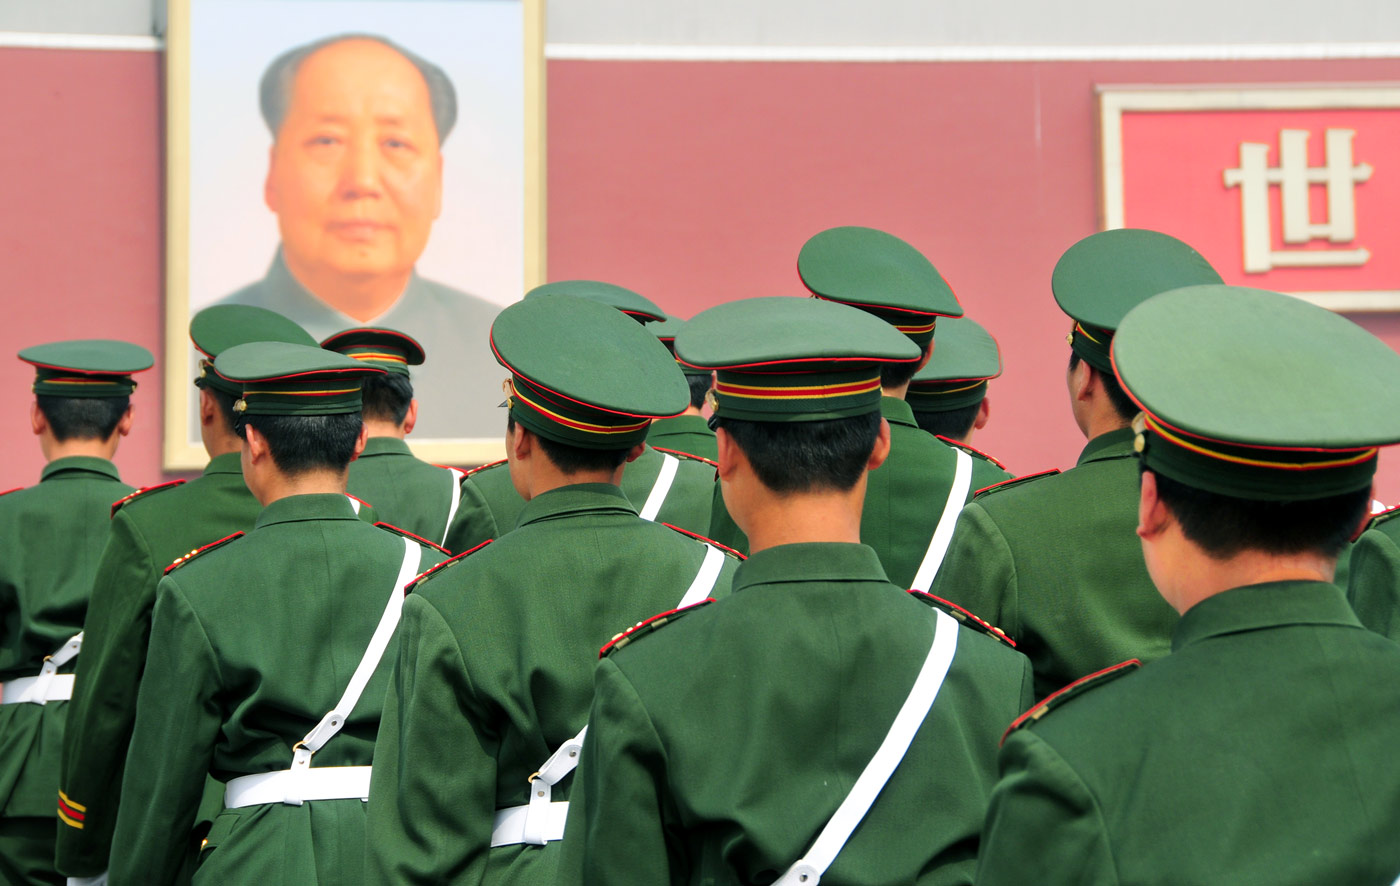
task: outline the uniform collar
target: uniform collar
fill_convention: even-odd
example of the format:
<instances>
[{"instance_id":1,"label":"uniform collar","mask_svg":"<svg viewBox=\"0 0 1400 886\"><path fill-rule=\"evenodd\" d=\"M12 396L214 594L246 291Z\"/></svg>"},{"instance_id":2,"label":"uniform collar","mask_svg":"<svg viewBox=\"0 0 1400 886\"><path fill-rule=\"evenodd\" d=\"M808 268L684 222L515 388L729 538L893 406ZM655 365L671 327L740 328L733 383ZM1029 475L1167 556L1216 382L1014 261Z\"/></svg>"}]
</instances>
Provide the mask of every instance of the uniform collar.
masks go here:
<instances>
[{"instance_id":1,"label":"uniform collar","mask_svg":"<svg viewBox=\"0 0 1400 886\"><path fill-rule=\"evenodd\" d=\"M99 474L113 480L120 480L118 469L110 460L88 456L68 456L49 462L42 470L40 480L42 482L60 474L80 474L84 473Z\"/></svg>"},{"instance_id":2,"label":"uniform collar","mask_svg":"<svg viewBox=\"0 0 1400 886\"><path fill-rule=\"evenodd\" d=\"M359 520L347 496L335 493L289 495L265 506L258 516L254 528L259 529L270 525L306 521L342 519L352 521Z\"/></svg>"},{"instance_id":3,"label":"uniform collar","mask_svg":"<svg viewBox=\"0 0 1400 886\"><path fill-rule=\"evenodd\" d=\"M1129 427L1104 433L1090 440L1083 449L1076 464L1082 465L1092 461L1126 457L1134 455L1134 444L1135 432Z\"/></svg>"},{"instance_id":4,"label":"uniform collar","mask_svg":"<svg viewBox=\"0 0 1400 886\"><path fill-rule=\"evenodd\" d=\"M393 454L412 455L411 451L406 441L393 437L369 437L360 458L371 457L378 455Z\"/></svg>"},{"instance_id":5,"label":"uniform collar","mask_svg":"<svg viewBox=\"0 0 1400 886\"><path fill-rule=\"evenodd\" d=\"M528 501L520 513L516 524L517 528L532 523L560 517L572 516L583 513L612 512L637 515L636 509L618 486L606 483L585 483L560 487L541 494Z\"/></svg>"},{"instance_id":6,"label":"uniform collar","mask_svg":"<svg viewBox=\"0 0 1400 886\"><path fill-rule=\"evenodd\" d=\"M700 433L710 436L714 436L713 432L709 429L706 418L702 416L686 415L667 418L660 418L653 420L651 428L655 431L666 433Z\"/></svg>"},{"instance_id":7,"label":"uniform collar","mask_svg":"<svg viewBox=\"0 0 1400 886\"><path fill-rule=\"evenodd\" d=\"M918 428L912 408L905 400L883 395L880 402L880 410L883 417L889 422Z\"/></svg>"},{"instance_id":8,"label":"uniform collar","mask_svg":"<svg viewBox=\"0 0 1400 886\"><path fill-rule=\"evenodd\" d=\"M203 471L204 476L215 474L236 474L241 476L241 452L235 451L213 457Z\"/></svg>"},{"instance_id":9,"label":"uniform collar","mask_svg":"<svg viewBox=\"0 0 1400 886\"><path fill-rule=\"evenodd\" d=\"M890 584L875 550L867 545L848 543L798 543L778 546L754 553L738 567L733 580L733 588L736 592L746 587L772 583L866 581Z\"/></svg>"},{"instance_id":10,"label":"uniform collar","mask_svg":"<svg viewBox=\"0 0 1400 886\"><path fill-rule=\"evenodd\" d=\"M1220 593L1199 602L1184 614L1173 632L1172 651L1213 637L1280 626L1305 624L1362 627L1336 585L1313 581L1285 581L1245 586Z\"/></svg>"}]
</instances>

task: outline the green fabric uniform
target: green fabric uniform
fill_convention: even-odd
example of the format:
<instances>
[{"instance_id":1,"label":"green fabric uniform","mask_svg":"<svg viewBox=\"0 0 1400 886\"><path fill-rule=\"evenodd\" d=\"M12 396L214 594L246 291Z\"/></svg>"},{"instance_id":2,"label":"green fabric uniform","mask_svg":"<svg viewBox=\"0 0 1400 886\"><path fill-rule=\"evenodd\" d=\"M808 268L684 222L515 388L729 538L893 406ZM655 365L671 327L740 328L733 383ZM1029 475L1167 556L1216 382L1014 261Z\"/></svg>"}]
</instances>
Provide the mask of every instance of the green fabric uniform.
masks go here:
<instances>
[{"instance_id":1,"label":"green fabric uniform","mask_svg":"<svg viewBox=\"0 0 1400 886\"><path fill-rule=\"evenodd\" d=\"M45 660L82 629L94 578L106 537L111 503L132 491L109 460L75 455L54 460L43 469L39 485L0 496L0 674L0 684L38 675ZM63 883L54 871L53 848L57 830L56 801L63 737L69 703L51 700L47 704L13 703L0 705L0 883ZM60 668L60 673L72 673L82 655Z\"/></svg>"},{"instance_id":2,"label":"green fabric uniform","mask_svg":"<svg viewBox=\"0 0 1400 886\"><path fill-rule=\"evenodd\" d=\"M966 444L939 436L935 438L948 446L967 453L972 459L972 475L971 494L968 500L979 491L1016 477L998 461L990 456Z\"/></svg>"},{"instance_id":3,"label":"green fabric uniform","mask_svg":"<svg viewBox=\"0 0 1400 886\"><path fill-rule=\"evenodd\" d=\"M1316 582L1284 582L1236 588L1205 600L1188 611L1175 628L1172 655L1071 698L1008 737L1000 757L1002 778L993 796L977 879L979 886L1010 884L1300 884L1339 883L1388 885L1400 869L1400 769L1392 765L1400 731L1400 647L1361 628L1337 587Z\"/></svg>"},{"instance_id":4,"label":"green fabric uniform","mask_svg":"<svg viewBox=\"0 0 1400 886\"><path fill-rule=\"evenodd\" d=\"M964 507L932 592L970 610L1007 632L1035 666L1037 699L1081 677L1131 657L1147 661L1166 655L1178 614L1161 598L1147 573L1137 535L1138 464L1133 451L1133 430L1123 429L1100 435L1087 443L1074 468L1064 472L1032 476L984 492Z\"/></svg>"},{"instance_id":5,"label":"green fabric uniform","mask_svg":"<svg viewBox=\"0 0 1400 886\"><path fill-rule=\"evenodd\" d=\"M583 483L546 492L524 505L517 530L423 579L405 602L399 659L380 732L370 807L370 883L555 883L559 841L542 846L513 845L489 848L494 811L528 801L530 775L587 722L596 652L620 628L676 606L697 574L708 545L643 519L615 486ZM711 596L725 596L737 560L729 556ZM567 777L553 788L553 801L568 801L573 778Z\"/></svg>"},{"instance_id":6,"label":"green fabric uniform","mask_svg":"<svg viewBox=\"0 0 1400 886\"><path fill-rule=\"evenodd\" d=\"M1346 596L1360 622L1369 629L1393 640L1400 641L1400 522L1395 519L1400 509L1393 509L1373 518L1349 549L1349 573L1346 577Z\"/></svg>"},{"instance_id":7,"label":"green fabric uniform","mask_svg":"<svg viewBox=\"0 0 1400 886\"><path fill-rule=\"evenodd\" d=\"M739 567L730 599L691 610L653 633L634 632L626 646L610 652L598 667L593 708L565 841L567 883L608 884L770 883L806 851L879 747L929 651L935 612L915 596L887 582L874 550L854 544L794 544L759 551ZM821 882L833 884L970 883L984 814L994 781L996 739L1032 696L1030 664L1002 641L960 626L952 666L930 712L894 775Z\"/></svg>"},{"instance_id":8,"label":"green fabric uniform","mask_svg":"<svg viewBox=\"0 0 1400 886\"><path fill-rule=\"evenodd\" d=\"M454 500L454 492L459 492L463 473L428 463L415 457L403 440L391 437L370 437L360 456L350 464L347 487L350 493L373 504L375 512L381 520L414 533L437 544L443 544Z\"/></svg>"},{"instance_id":9,"label":"green fabric uniform","mask_svg":"<svg viewBox=\"0 0 1400 886\"><path fill-rule=\"evenodd\" d=\"M672 418L654 420L646 438L649 445L675 452L685 453L715 462L718 457L716 438L703 416L684 415Z\"/></svg>"},{"instance_id":10,"label":"green fabric uniform","mask_svg":"<svg viewBox=\"0 0 1400 886\"><path fill-rule=\"evenodd\" d=\"M223 782L244 775L288 769L295 744L334 707L366 649L394 585L405 550L401 536L359 521L344 495L314 494L281 498L262 509L252 531L191 558L167 574L159 585L116 831L110 878L113 885L170 883L182 864L182 836L193 824L206 772ZM194 878L195 884L357 884L363 882L364 804L359 798L244 807L222 813L214 823ZM370 764L394 642L341 730L315 757L311 768ZM436 549L422 547L423 569L444 559Z\"/></svg>"}]
</instances>

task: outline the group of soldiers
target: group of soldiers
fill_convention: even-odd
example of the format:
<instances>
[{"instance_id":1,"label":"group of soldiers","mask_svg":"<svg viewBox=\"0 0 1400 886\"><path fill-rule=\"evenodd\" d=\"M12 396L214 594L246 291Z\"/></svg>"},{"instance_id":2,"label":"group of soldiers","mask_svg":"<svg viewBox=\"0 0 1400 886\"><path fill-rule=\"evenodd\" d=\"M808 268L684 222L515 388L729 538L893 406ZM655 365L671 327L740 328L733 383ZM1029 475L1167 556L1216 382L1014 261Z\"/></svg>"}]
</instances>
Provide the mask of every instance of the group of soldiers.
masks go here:
<instances>
[{"instance_id":1,"label":"group of soldiers","mask_svg":"<svg viewBox=\"0 0 1400 886\"><path fill-rule=\"evenodd\" d=\"M258 306L216 305L193 318L201 435L211 460L201 477L132 491L110 461L132 421L133 374L153 365L149 351L118 341L53 342L20 352L35 368L33 426L48 463L38 484L0 497L0 884L654 884L1393 883L1400 875L1400 771L1389 765L1400 731L1400 520L1369 516L1379 446L1400 442L1400 355L1350 321L1287 296L1229 285L1186 243L1150 230L1103 231L1074 244L1055 266L1050 289L1069 319L1067 391L1086 445L1073 469L1016 478L967 442L989 420L988 384L1002 369L997 346L918 249L880 230L843 226L814 235L797 258L810 297L733 300L681 322L638 293L590 280L545 284L498 314L486 345L502 368L506 460L467 471L420 462L403 442L418 420L411 370L434 356L394 329L352 328L318 343L293 322Z\"/></svg>"}]
</instances>

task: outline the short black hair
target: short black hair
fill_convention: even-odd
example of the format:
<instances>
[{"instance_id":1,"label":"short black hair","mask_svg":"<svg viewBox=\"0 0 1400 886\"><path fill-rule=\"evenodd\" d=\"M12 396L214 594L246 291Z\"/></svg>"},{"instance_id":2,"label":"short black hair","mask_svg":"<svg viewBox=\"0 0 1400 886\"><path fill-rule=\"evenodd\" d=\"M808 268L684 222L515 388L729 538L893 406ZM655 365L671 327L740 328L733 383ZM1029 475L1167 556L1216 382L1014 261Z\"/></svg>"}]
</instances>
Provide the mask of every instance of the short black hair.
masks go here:
<instances>
[{"instance_id":1,"label":"short black hair","mask_svg":"<svg viewBox=\"0 0 1400 886\"><path fill-rule=\"evenodd\" d=\"M907 363L889 363L883 364L880 371L881 385L886 388L897 387L910 382L919 369L918 361Z\"/></svg>"},{"instance_id":2,"label":"short black hair","mask_svg":"<svg viewBox=\"0 0 1400 886\"><path fill-rule=\"evenodd\" d=\"M375 373L365 378L362 383L362 415L366 420L387 421L397 426L402 424L406 417L414 395L412 383L408 376L394 373Z\"/></svg>"},{"instance_id":3,"label":"short black hair","mask_svg":"<svg viewBox=\"0 0 1400 886\"><path fill-rule=\"evenodd\" d=\"M129 397L65 397L50 395L36 395L37 406L45 418L55 439L61 442L73 439L87 439L106 440L110 438L129 407Z\"/></svg>"},{"instance_id":4,"label":"short black hair","mask_svg":"<svg viewBox=\"0 0 1400 886\"><path fill-rule=\"evenodd\" d=\"M705 405L707 395L712 386L712 378L711 374L701 375L686 374L686 379L689 387L690 397L690 404L693 408L700 409Z\"/></svg>"},{"instance_id":5,"label":"short black hair","mask_svg":"<svg viewBox=\"0 0 1400 886\"><path fill-rule=\"evenodd\" d=\"M1214 559L1223 560L1247 551L1258 551L1278 555L1315 552L1330 557L1339 557L1370 508L1370 488L1319 499L1276 501L1246 499L1200 490L1153 471L1156 480L1158 497L1180 525L1185 536Z\"/></svg>"},{"instance_id":6,"label":"short black hair","mask_svg":"<svg viewBox=\"0 0 1400 886\"><path fill-rule=\"evenodd\" d=\"M438 136L439 146L445 142L456 121L458 111L455 87L443 69L381 35L351 32L328 37L290 49L273 60L264 72L260 84L260 109L266 124L276 140L290 102L295 78L302 63L315 52L334 44L355 40L365 40L378 43L398 53L415 66L426 82L431 110Z\"/></svg>"},{"instance_id":7,"label":"short black hair","mask_svg":"<svg viewBox=\"0 0 1400 886\"><path fill-rule=\"evenodd\" d=\"M715 426L725 429L749 460L761 482L772 491L779 493L829 491L845 491L853 488L863 474L877 439L882 418L878 411L852 417L810 422L759 422L719 417Z\"/></svg>"},{"instance_id":8,"label":"short black hair","mask_svg":"<svg viewBox=\"0 0 1400 886\"><path fill-rule=\"evenodd\" d=\"M1113 372L1104 372L1090 365L1089 370L1096 372L1102 381L1106 393L1117 414L1125 421L1131 421L1141 410L1124 391ZM1073 371L1081 361L1079 353L1071 351L1069 366L1069 370Z\"/></svg>"},{"instance_id":9,"label":"short black hair","mask_svg":"<svg viewBox=\"0 0 1400 886\"><path fill-rule=\"evenodd\" d=\"M555 467L565 474L574 474L582 472L612 471L624 464L631 448L617 449L593 449L575 446L563 443L535 434L546 456ZM513 432L517 424L512 415L507 413L507 433Z\"/></svg>"},{"instance_id":10,"label":"short black hair","mask_svg":"<svg viewBox=\"0 0 1400 886\"><path fill-rule=\"evenodd\" d=\"M976 420L981 403L980 399L977 403L951 410L932 412L914 411L914 417L919 427L929 433L953 439L961 439L971 431Z\"/></svg>"},{"instance_id":11,"label":"short black hair","mask_svg":"<svg viewBox=\"0 0 1400 886\"><path fill-rule=\"evenodd\" d=\"M275 464L286 475L296 475L315 470L345 471L352 459L362 424L360 412L325 415L257 415L240 417L235 429L239 436L246 439L246 426L252 424L266 438Z\"/></svg>"}]
</instances>

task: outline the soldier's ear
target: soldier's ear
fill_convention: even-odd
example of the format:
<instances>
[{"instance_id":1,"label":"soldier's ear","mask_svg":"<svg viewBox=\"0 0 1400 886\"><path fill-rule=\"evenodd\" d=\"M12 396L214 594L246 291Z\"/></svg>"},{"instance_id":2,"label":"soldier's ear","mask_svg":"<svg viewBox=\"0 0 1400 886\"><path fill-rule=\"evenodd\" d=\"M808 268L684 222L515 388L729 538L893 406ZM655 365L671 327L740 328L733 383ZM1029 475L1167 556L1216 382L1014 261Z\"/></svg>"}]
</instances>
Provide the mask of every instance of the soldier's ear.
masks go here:
<instances>
[{"instance_id":1,"label":"soldier's ear","mask_svg":"<svg viewBox=\"0 0 1400 886\"><path fill-rule=\"evenodd\" d=\"M115 433L121 437L128 436L133 426L134 414L134 404L129 404L123 415L119 421L115 429Z\"/></svg>"},{"instance_id":2,"label":"soldier's ear","mask_svg":"<svg viewBox=\"0 0 1400 886\"><path fill-rule=\"evenodd\" d=\"M1136 534L1145 541L1150 542L1159 538L1172 520L1172 516L1158 495L1156 476L1152 471L1143 471L1140 480L1139 518Z\"/></svg>"},{"instance_id":3,"label":"soldier's ear","mask_svg":"<svg viewBox=\"0 0 1400 886\"><path fill-rule=\"evenodd\" d=\"M879 432L870 456L867 462L867 470L875 470L885 461L889 454L891 446L891 433L887 419L881 418Z\"/></svg>"},{"instance_id":4,"label":"soldier's ear","mask_svg":"<svg viewBox=\"0 0 1400 886\"><path fill-rule=\"evenodd\" d=\"M362 421L360 428L351 458L351 462L358 458L363 451L367 443L368 435L368 426Z\"/></svg>"},{"instance_id":5,"label":"soldier's ear","mask_svg":"<svg viewBox=\"0 0 1400 886\"><path fill-rule=\"evenodd\" d=\"M980 404L974 421L973 428L978 431L986 426L990 417L990 406L989 397L984 396Z\"/></svg>"},{"instance_id":6,"label":"soldier's ear","mask_svg":"<svg viewBox=\"0 0 1400 886\"><path fill-rule=\"evenodd\" d=\"M42 435L48 426L47 418L39 407L36 399L31 405L31 418L32 430L35 435Z\"/></svg>"},{"instance_id":7,"label":"soldier's ear","mask_svg":"<svg viewBox=\"0 0 1400 886\"><path fill-rule=\"evenodd\" d=\"M630 449L626 457L626 462L629 463L636 460L638 458L645 452L645 443L640 443Z\"/></svg>"}]
</instances>

